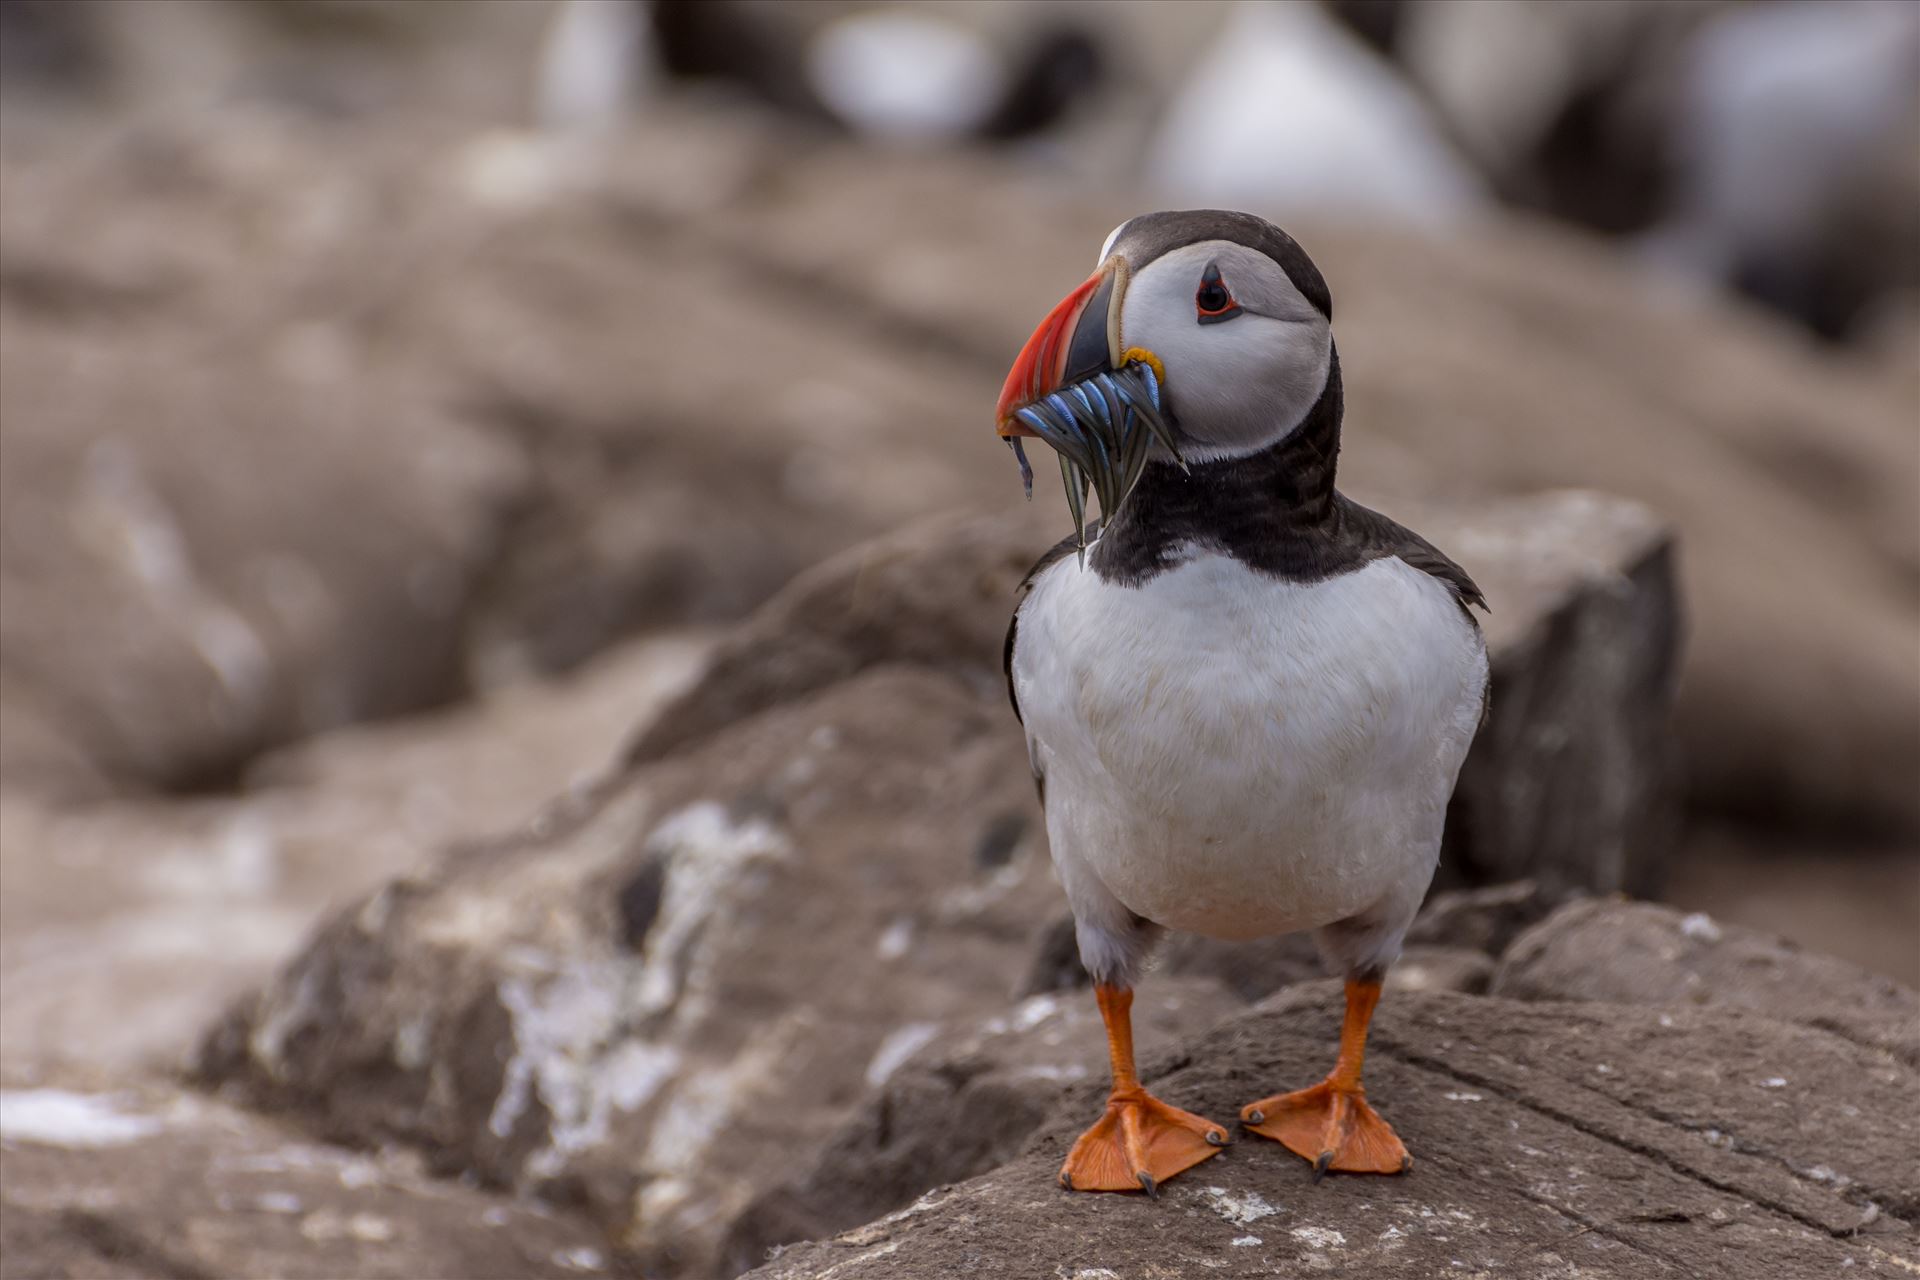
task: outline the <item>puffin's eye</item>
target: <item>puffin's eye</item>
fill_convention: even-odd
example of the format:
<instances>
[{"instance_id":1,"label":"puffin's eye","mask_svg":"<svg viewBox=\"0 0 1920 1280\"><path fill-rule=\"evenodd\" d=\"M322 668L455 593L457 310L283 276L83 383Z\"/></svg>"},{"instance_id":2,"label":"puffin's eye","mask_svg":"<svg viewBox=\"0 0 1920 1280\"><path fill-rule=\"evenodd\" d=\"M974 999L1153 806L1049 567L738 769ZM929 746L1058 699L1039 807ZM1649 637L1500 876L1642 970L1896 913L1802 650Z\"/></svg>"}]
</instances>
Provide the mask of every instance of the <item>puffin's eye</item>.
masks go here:
<instances>
[{"instance_id":1,"label":"puffin's eye","mask_svg":"<svg viewBox=\"0 0 1920 1280\"><path fill-rule=\"evenodd\" d=\"M1216 264L1210 263L1203 274L1195 296L1195 301L1198 323L1205 324L1223 322L1241 314L1241 309L1222 277Z\"/></svg>"}]
</instances>

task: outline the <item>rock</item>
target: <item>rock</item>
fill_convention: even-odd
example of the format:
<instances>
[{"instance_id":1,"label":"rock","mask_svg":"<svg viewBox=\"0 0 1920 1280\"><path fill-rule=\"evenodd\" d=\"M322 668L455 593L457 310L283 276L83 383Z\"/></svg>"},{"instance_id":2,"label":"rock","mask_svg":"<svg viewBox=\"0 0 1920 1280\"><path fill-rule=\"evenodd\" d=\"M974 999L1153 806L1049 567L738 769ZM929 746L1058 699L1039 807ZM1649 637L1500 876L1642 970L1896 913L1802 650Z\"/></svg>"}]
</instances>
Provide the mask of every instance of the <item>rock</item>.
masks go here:
<instances>
[{"instance_id":1,"label":"rock","mask_svg":"<svg viewBox=\"0 0 1920 1280\"><path fill-rule=\"evenodd\" d=\"M1484 623L1493 667L1489 710L1464 766L1450 805L1441 881L1483 883L1532 878L1549 894L1577 889L1654 893L1676 837L1677 789L1670 717L1681 645L1679 594L1668 527L1638 504L1587 494L1551 494L1420 519L1421 530L1476 575L1493 611Z\"/></svg>"},{"instance_id":2,"label":"rock","mask_svg":"<svg viewBox=\"0 0 1920 1280\"><path fill-rule=\"evenodd\" d=\"M1920 1080L1910 1068L1849 1040L1742 1011L1527 1004L1485 997L1406 992L1383 1001L1367 1061L1369 1094L1416 1154L1415 1169L1403 1178L1330 1177L1315 1186L1303 1161L1253 1136L1165 1186L1160 1197L1067 1194L1053 1180L1068 1143L1098 1109L1099 1086L1077 1087L1023 1156L967 1184L934 1190L906 1209L833 1239L789 1248L752 1274L757 1279L1053 1274L1131 1279L1175 1273L1250 1277L1319 1272L1424 1278L1450 1272L1638 1278L1654 1274L1809 1276L1907 1273L1920 1257L1912 1223L1920 1184L1909 1154L1920 1135L1909 1099ZM1173 1104L1225 1117L1256 1092L1320 1076L1331 1058L1339 1007L1332 983L1293 988L1204 1036L1148 1082ZM1796 1078L1783 1088L1769 1082L1790 1061Z\"/></svg>"},{"instance_id":3,"label":"rock","mask_svg":"<svg viewBox=\"0 0 1920 1280\"><path fill-rule=\"evenodd\" d=\"M1387 976L1385 986L1388 991L1445 991L1478 994L1487 991L1495 966L1493 959L1482 952L1465 948L1416 945L1406 948Z\"/></svg>"},{"instance_id":4,"label":"rock","mask_svg":"<svg viewBox=\"0 0 1920 1280\"><path fill-rule=\"evenodd\" d=\"M1557 903L1533 881L1521 880L1472 890L1441 891L1430 895L1408 933L1408 944L1467 948L1497 958L1521 931L1547 916Z\"/></svg>"},{"instance_id":5,"label":"rock","mask_svg":"<svg viewBox=\"0 0 1920 1280\"><path fill-rule=\"evenodd\" d=\"M263 757L249 772L244 794L169 801L136 798L85 806L55 802L40 788L0 779L0 1046L0 1062L177 1067L207 1025L237 996L267 979L319 916L429 862L435 851L523 830L548 803L586 789L612 758L623 735L693 676L706 646L696 639L677 637L635 642L610 652L565 680L491 690L459 708L402 722L342 728Z\"/></svg>"},{"instance_id":6,"label":"rock","mask_svg":"<svg viewBox=\"0 0 1920 1280\"><path fill-rule=\"evenodd\" d=\"M806 572L719 645L703 678L673 703L634 741L626 755L631 764L655 760L757 713L884 664L908 664L939 670L960 680L987 700L1005 700L1004 641L1018 586L1047 542L1029 516L1010 520L978 517L931 520L860 546Z\"/></svg>"},{"instance_id":7,"label":"rock","mask_svg":"<svg viewBox=\"0 0 1920 1280\"><path fill-rule=\"evenodd\" d=\"M0 1090L0 1275L21 1280L135 1280L139 1277L270 1276L327 1280L345 1276L415 1280L420 1277L574 1277L615 1272L613 1258L592 1228L543 1208L426 1176L417 1159L364 1154L312 1143L253 1115L159 1083L121 1080L84 1089L40 1082Z\"/></svg>"},{"instance_id":8,"label":"rock","mask_svg":"<svg viewBox=\"0 0 1920 1280\"><path fill-rule=\"evenodd\" d=\"M943 1028L874 1087L801 1174L761 1195L740 1214L726 1240L723 1274L736 1274L763 1262L770 1249L796 1240L829 1236L904 1206L923 1192L988 1171L1014 1157L1074 1083L1106 1079L1108 1064L1103 1025L1089 994L1032 996L1001 1015ZM1214 981L1170 979L1143 985L1132 1009L1143 1061L1158 1062L1178 1052L1180 1045L1208 1029L1239 1002Z\"/></svg>"},{"instance_id":9,"label":"rock","mask_svg":"<svg viewBox=\"0 0 1920 1280\"><path fill-rule=\"evenodd\" d=\"M9 604L0 623L0 670L119 787L188 789L231 784L248 759L271 746L327 727L439 704L463 690L463 620L522 482L520 463L481 426L446 413L432 371L386 360L377 337L332 315L358 286L325 276L337 258L357 251L364 188L334 168L246 174L266 138L227 131L199 147L142 134L75 160L71 146L44 157L9 130L0 140L10 197L0 208L7 248L0 284L0 507L0 583ZM314 312L331 285L337 301Z\"/></svg>"},{"instance_id":10,"label":"rock","mask_svg":"<svg viewBox=\"0 0 1920 1280\"><path fill-rule=\"evenodd\" d=\"M682 137L660 148L608 156L608 183L630 168L674 208L647 207L625 189L578 191L562 167L559 187L523 209L495 209L483 269L467 270L459 245L440 250L448 283L412 301L404 325L416 360L442 370L475 414L513 438L531 464L531 488L493 582L474 619L476 664L482 671L562 670L624 635L665 626L737 620L799 572L838 551L923 514L1000 494L1009 464L978 416L992 394L984 376L902 333L877 329L869 316L752 254L717 253L696 231L710 204L727 204L784 171L774 137L718 119L680 116ZM484 136L458 162L471 168L495 152L532 166L565 166L569 153L550 140Z\"/></svg>"},{"instance_id":11,"label":"rock","mask_svg":"<svg viewBox=\"0 0 1920 1280\"><path fill-rule=\"evenodd\" d=\"M691 206L651 221L618 193L584 178L561 146L486 134L457 149L415 128L378 142L289 119L165 117L90 149L21 127L0 135L7 185L0 315L7 331L0 441L6 515L0 577L11 607L0 629L0 677L34 708L0 717L0 744L11 775L43 774L71 793L94 793L88 769L114 784L183 789L228 784L263 750L339 724L434 706L477 686L569 669L633 633L738 618L806 565L922 511L968 499L1006 475L1004 455L972 424L988 380L912 343L891 342L882 360L846 359L872 338L870 321L790 287L769 289L756 261L715 258L684 238ZM644 167L683 199L728 200L779 160L767 134L716 116Z\"/></svg>"},{"instance_id":12,"label":"rock","mask_svg":"<svg viewBox=\"0 0 1920 1280\"><path fill-rule=\"evenodd\" d=\"M1836 956L1920 988L1920 947L1915 946L1912 922L1920 917L1920 839L1865 845L1843 837L1822 837L1801 833L1765 833L1714 823L1690 823L1682 852L1662 900L1685 911L1708 910L1717 918L1788 938L1811 950Z\"/></svg>"},{"instance_id":13,"label":"rock","mask_svg":"<svg viewBox=\"0 0 1920 1280\"><path fill-rule=\"evenodd\" d=\"M1920 1066L1920 992L1847 962L1801 949L1786 941L1753 930L1718 922L1705 913L1686 913L1648 902L1586 901L1569 904L1520 936L1502 958L1491 989L1497 995L1534 1000L1572 1000L1745 1009L1815 1028L1893 1054L1910 1067Z\"/></svg>"},{"instance_id":14,"label":"rock","mask_svg":"<svg viewBox=\"0 0 1920 1280\"><path fill-rule=\"evenodd\" d=\"M698 748L585 793L537 836L479 848L338 913L264 993L240 1005L203 1047L201 1076L322 1133L365 1143L401 1141L423 1149L435 1167L581 1204L653 1270L705 1274L731 1218L829 1136L864 1089L877 1056L956 1017L982 1017L1002 1005L1023 961L1020 943L1057 904L1013 718L948 677L896 665L872 670L717 734Z\"/></svg>"}]
</instances>

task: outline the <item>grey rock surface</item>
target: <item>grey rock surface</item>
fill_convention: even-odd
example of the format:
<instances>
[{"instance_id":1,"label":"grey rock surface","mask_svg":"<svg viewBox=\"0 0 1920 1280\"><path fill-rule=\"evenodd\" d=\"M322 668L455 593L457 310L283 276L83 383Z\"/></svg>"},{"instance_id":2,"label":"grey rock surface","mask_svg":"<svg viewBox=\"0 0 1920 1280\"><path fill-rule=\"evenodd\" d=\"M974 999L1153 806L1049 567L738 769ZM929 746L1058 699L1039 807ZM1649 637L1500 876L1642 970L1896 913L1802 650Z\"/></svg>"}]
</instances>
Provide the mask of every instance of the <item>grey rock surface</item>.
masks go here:
<instances>
[{"instance_id":1,"label":"grey rock surface","mask_svg":"<svg viewBox=\"0 0 1920 1280\"><path fill-rule=\"evenodd\" d=\"M1482 884L1529 878L1549 893L1580 890L1653 894L1676 842L1679 784L1671 718L1684 626L1671 530L1643 506L1592 494L1562 493L1496 503L1421 520L1418 527L1479 578L1493 611L1484 624L1492 665L1490 708L1461 773L1450 807L1440 882Z\"/></svg>"},{"instance_id":2,"label":"grey rock surface","mask_svg":"<svg viewBox=\"0 0 1920 1280\"><path fill-rule=\"evenodd\" d=\"M1910 1067L1920 1066L1920 992L1840 959L1804 950L1771 935L1653 903L1596 900L1570 903L1520 936L1502 958L1490 988L1495 995L1534 1000L1582 1000L1745 1009L1815 1028L1891 1053Z\"/></svg>"},{"instance_id":3,"label":"grey rock surface","mask_svg":"<svg viewBox=\"0 0 1920 1280\"><path fill-rule=\"evenodd\" d=\"M795 1175L760 1195L740 1213L728 1234L721 1259L725 1275L752 1269L773 1249L796 1240L830 1236L903 1207L927 1190L987 1172L1015 1157L1074 1087L1107 1078L1108 1064L1104 1028L1089 993L1035 994L991 1017L947 1025L867 1092L846 1122ZM1137 1044L1148 1063L1164 1062L1242 1003L1212 980L1169 979L1151 982L1138 991L1132 1011Z\"/></svg>"},{"instance_id":4,"label":"grey rock surface","mask_svg":"<svg viewBox=\"0 0 1920 1280\"><path fill-rule=\"evenodd\" d=\"M135 1079L56 1079L14 1082L0 1091L0 1276L10 1280L192 1280L211 1276L386 1280L500 1280L605 1275L616 1269L603 1240L586 1224L539 1204L519 1202L428 1175L417 1158L357 1152L316 1143L259 1117L161 1082Z\"/></svg>"},{"instance_id":5,"label":"grey rock surface","mask_svg":"<svg viewBox=\"0 0 1920 1280\"><path fill-rule=\"evenodd\" d=\"M423 876L398 882L332 919L278 978L207 1040L200 1074L320 1132L364 1142L399 1141L425 1149L436 1166L582 1204L648 1267L704 1274L730 1216L833 1130L879 1060L955 1016L984 1016L1004 1003L1022 955L1016 945L1055 904L1046 856L1030 822L1033 798L1010 719L946 676L896 667L878 669L772 711L557 813L546 836L476 849Z\"/></svg>"},{"instance_id":6,"label":"grey rock surface","mask_svg":"<svg viewBox=\"0 0 1920 1280\"><path fill-rule=\"evenodd\" d=\"M904 1210L833 1239L788 1248L751 1274L758 1280L1020 1274L1099 1275L1131 1280L1185 1273L1239 1277L1324 1273L1414 1278L1448 1274L1617 1277L1747 1275L1803 1280L1846 1274L1904 1276L1920 1263L1916 1210L1914 1071L1879 1050L1744 1011L1533 1003L1452 994L1401 993L1382 1002L1368 1059L1368 1094L1412 1149L1417 1164L1406 1177L1331 1176L1316 1185L1303 1161L1251 1135L1168 1184L1159 1198L1065 1193L1053 1179L1069 1142L1097 1111L1100 1091L1089 1085L1064 1102L1026 1154L981 1178L932 1191ZM1175 1105L1226 1116L1253 1095L1320 1077L1330 1057L1339 1011L1335 986L1314 984L1292 988L1201 1038L1147 1082ZM1789 1061L1797 1078L1783 1087L1770 1083Z\"/></svg>"},{"instance_id":7,"label":"grey rock surface","mask_svg":"<svg viewBox=\"0 0 1920 1280\"><path fill-rule=\"evenodd\" d=\"M263 756L251 767L245 794L180 800L145 798L93 805L62 804L36 786L0 784L0 1064L80 1063L176 1071L206 1027L232 1000L270 976L320 917L430 862L446 848L529 828L543 811L602 775L626 732L696 675L706 644L695 636L632 641L563 680L495 689L452 709L401 721L341 728Z\"/></svg>"}]
</instances>

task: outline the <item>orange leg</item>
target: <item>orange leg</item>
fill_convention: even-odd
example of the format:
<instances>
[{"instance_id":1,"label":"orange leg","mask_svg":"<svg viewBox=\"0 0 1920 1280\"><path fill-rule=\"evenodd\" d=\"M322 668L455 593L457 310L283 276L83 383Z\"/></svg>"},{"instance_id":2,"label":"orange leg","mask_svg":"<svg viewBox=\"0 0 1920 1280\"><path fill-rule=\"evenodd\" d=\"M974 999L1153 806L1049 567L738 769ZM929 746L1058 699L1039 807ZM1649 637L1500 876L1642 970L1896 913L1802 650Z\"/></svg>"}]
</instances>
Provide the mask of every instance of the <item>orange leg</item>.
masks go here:
<instances>
[{"instance_id":1,"label":"orange leg","mask_svg":"<svg viewBox=\"0 0 1920 1280\"><path fill-rule=\"evenodd\" d=\"M1077 1140L1060 1170L1060 1183L1071 1191L1156 1191L1158 1184L1218 1153L1228 1140L1225 1130L1204 1118L1172 1107L1152 1096L1140 1085L1135 1070L1130 1015L1131 989L1101 985L1095 991L1107 1031L1112 1070L1112 1089L1103 1116Z\"/></svg>"},{"instance_id":2,"label":"orange leg","mask_svg":"<svg viewBox=\"0 0 1920 1280\"><path fill-rule=\"evenodd\" d=\"M1367 1032L1381 989L1378 979L1363 981L1349 980L1346 985L1346 1009L1336 1064L1324 1081L1308 1088L1262 1099L1242 1108L1241 1118L1252 1132L1276 1140L1314 1164L1316 1180L1328 1170L1388 1174L1400 1173L1411 1167L1412 1159L1392 1129L1367 1102L1361 1078Z\"/></svg>"}]
</instances>

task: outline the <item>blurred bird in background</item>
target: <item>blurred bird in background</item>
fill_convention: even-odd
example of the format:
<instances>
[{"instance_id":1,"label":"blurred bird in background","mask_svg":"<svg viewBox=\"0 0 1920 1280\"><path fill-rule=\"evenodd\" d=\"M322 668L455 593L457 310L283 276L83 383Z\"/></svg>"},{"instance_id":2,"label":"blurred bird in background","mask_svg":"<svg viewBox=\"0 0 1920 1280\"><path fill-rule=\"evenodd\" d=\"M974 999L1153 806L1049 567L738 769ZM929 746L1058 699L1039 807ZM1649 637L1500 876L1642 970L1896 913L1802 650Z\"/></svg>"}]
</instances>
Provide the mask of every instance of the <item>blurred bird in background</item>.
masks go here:
<instances>
[{"instance_id":1,"label":"blurred bird in background","mask_svg":"<svg viewBox=\"0 0 1920 1280\"><path fill-rule=\"evenodd\" d=\"M1625 0L1615 3L1201 0L1181 4L960 2L901 5L833 0L793 7L759 0L563 0L542 49L534 96L537 119L555 130L603 129L676 78L724 82L777 108L883 143L918 147L1009 143L1055 173L1108 184L1137 183L1170 199L1256 208L1278 216L1327 213L1437 228L1487 214L1501 201L1635 239L1657 270L1745 292L1832 340L1880 319L1889 296L1920 287L1920 254L1905 231L1920 194L1912 157L1920 142L1920 9L1901 0L1793 0L1759 5Z\"/></svg>"}]
</instances>

